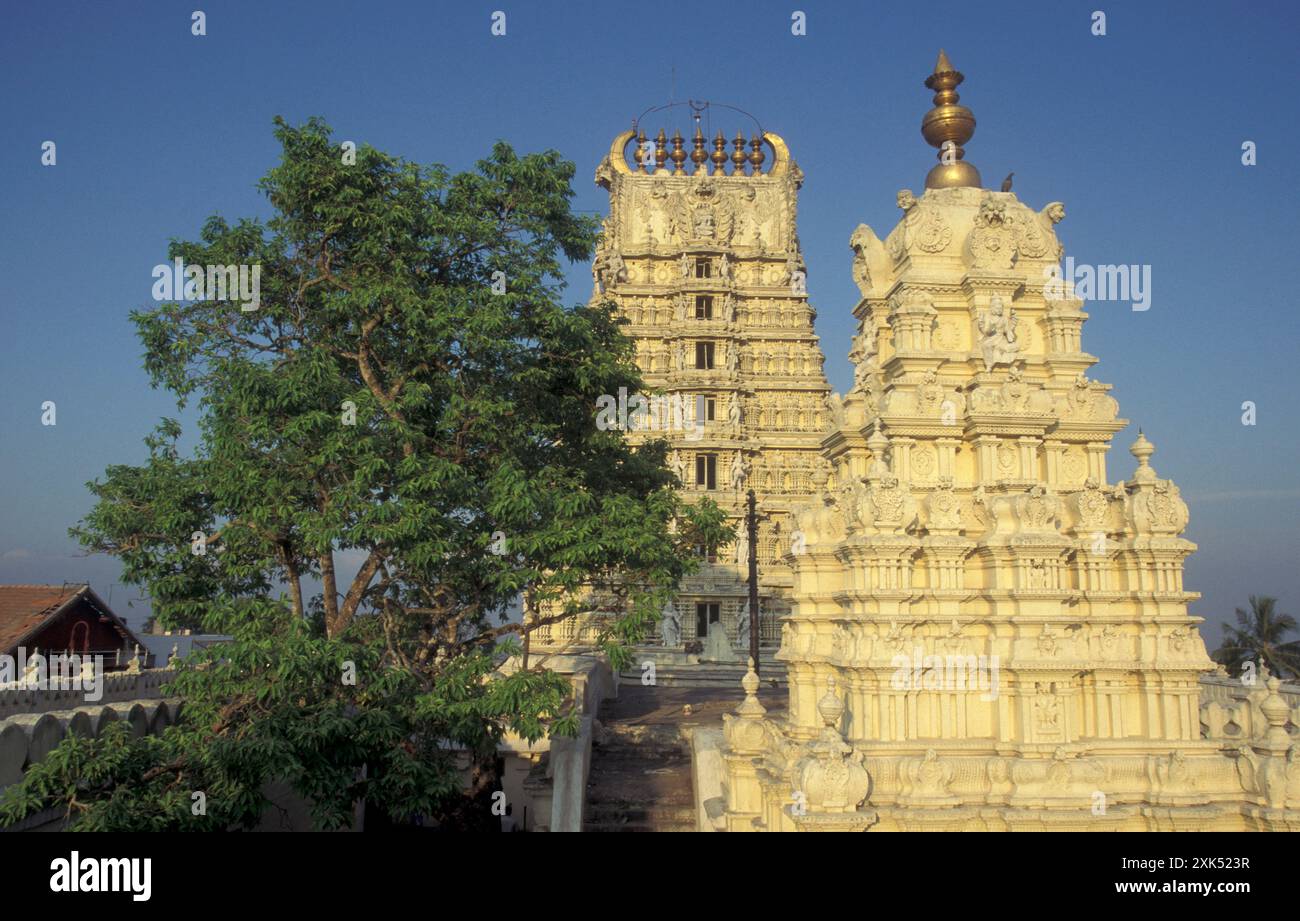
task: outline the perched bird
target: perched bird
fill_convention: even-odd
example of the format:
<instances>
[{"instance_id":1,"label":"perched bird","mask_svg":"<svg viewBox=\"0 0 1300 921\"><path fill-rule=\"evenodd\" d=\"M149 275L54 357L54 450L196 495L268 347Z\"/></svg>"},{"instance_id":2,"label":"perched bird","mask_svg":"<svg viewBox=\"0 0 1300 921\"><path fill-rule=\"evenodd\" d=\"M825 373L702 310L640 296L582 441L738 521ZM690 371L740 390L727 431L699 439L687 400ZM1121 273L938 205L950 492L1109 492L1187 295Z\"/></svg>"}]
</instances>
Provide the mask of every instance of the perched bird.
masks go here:
<instances>
[{"instance_id":1,"label":"perched bird","mask_svg":"<svg viewBox=\"0 0 1300 921\"><path fill-rule=\"evenodd\" d=\"M1012 188L1014 172L1011 172L1003 181L1001 187L1001 192L1010 192Z\"/></svg>"}]
</instances>

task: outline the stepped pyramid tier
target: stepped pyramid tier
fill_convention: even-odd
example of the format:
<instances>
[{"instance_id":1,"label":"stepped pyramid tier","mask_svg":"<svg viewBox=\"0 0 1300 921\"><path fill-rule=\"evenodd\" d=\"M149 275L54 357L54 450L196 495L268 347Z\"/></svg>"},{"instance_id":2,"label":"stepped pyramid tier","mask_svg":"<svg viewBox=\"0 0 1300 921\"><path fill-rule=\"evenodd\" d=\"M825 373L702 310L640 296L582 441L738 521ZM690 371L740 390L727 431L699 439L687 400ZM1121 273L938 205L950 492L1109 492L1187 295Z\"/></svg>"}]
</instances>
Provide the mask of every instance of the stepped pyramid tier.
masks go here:
<instances>
[{"instance_id":1,"label":"stepped pyramid tier","mask_svg":"<svg viewBox=\"0 0 1300 921\"><path fill-rule=\"evenodd\" d=\"M897 193L902 218L883 240L865 224L851 234L858 327L849 354L856 373L849 393L835 396L822 450L829 467L816 494L792 512L799 551L786 556L794 576L792 613L784 620L779 658L788 665L789 715L779 722L745 711L729 721L723 746L728 804L724 825L733 830L792 830L845 825L845 795L878 829L1231 829L1251 827L1248 774L1265 775L1201 732L1201 678L1213 670L1183 583L1188 511L1176 485L1152 468L1153 443L1140 433L1130 449L1137 465L1126 478L1111 480L1106 460L1112 437L1127 425L1108 386L1087 376L1096 359L1081 349L1082 304L1051 270L1063 253L1055 230L1066 212L1058 201L1036 211L1009 192L983 190L975 172L930 182L923 194ZM964 107L949 127L926 138L968 140L975 120ZM942 55L934 81L950 88L962 80ZM1300 763L1280 783L1300 807ZM799 786L814 767L841 783ZM849 782L863 767L871 776L869 799Z\"/></svg>"},{"instance_id":2,"label":"stepped pyramid tier","mask_svg":"<svg viewBox=\"0 0 1300 921\"><path fill-rule=\"evenodd\" d=\"M829 393L796 228L797 194L804 177L782 138L771 131L705 138L697 119L691 140L660 127L653 141L639 129L617 135L595 178L609 192L610 206L593 266L593 301L613 300L633 342L648 396L657 397L646 428L628 433L634 443L661 438L670 442L670 461L688 496L710 497L732 515L740 536L735 546L717 548L700 572L684 581L654 640L665 653L701 653L722 660L733 658L730 647L748 647L748 539L743 523L747 491L755 490L759 509L760 630L763 644L774 649L779 640L779 617L788 612L792 573L787 559L792 542L791 506L804 502L829 468L819 449L830 419ZM553 642L581 640L582 624L559 626ZM726 635L706 644L712 623Z\"/></svg>"}]
</instances>

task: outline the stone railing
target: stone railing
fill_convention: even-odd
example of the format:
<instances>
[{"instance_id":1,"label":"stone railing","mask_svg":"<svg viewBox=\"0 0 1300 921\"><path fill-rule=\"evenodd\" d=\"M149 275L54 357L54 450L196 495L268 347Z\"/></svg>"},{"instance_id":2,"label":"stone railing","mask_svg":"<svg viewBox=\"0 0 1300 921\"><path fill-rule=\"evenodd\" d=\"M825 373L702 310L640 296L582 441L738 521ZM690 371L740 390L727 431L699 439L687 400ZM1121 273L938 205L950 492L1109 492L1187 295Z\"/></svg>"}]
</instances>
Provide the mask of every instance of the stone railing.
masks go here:
<instances>
[{"instance_id":1,"label":"stone railing","mask_svg":"<svg viewBox=\"0 0 1300 921\"><path fill-rule=\"evenodd\" d=\"M79 688L60 689L10 688L0 689L0 721L19 715L88 708L130 701L157 700L166 697L165 687L176 674L173 669L150 669L138 672L113 672L103 675L102 695L97 701L86 700L87 691Z\"/></svg>"},{"instance_id":2,"label":"stone railing","mask_svg":"<svg viewBox=\"0 0 1300 921\"><path fill-rule=\"evenodd\" d=\"M1200 684L1200 716L1203 738L1238 745L1263 736L1270 725L1259 707L1269 694L1264 678L1258 678L1253 686L1244 685L1241 680L1217 674L1202 677ZM1290 709L1290 718L1285 728L1289 734L1300 740L1300 686L1284 682L1277 691Z\"/></svg>"},{"instance_id":3,"label":"stone railing","mask_svg":"<svg viewBox=\"0 0 1300 921\"><path fill-rule=\"evenodd\" d=\"M544 737L532 743L508 732L497 747L507 761L503 786L510 802L517 806L516 819L526 806L528 831L581 832L585 815L586 789L590 767L594 724L601 702L617 695L618 679L603 657L587 655L553 655L539 658L538 663L567 677L573 689L573 699L579 710L579 731L575 737ZM516 659L503 665L503 671L512 671L518 664Z\"/></svg>"}]
</instances>

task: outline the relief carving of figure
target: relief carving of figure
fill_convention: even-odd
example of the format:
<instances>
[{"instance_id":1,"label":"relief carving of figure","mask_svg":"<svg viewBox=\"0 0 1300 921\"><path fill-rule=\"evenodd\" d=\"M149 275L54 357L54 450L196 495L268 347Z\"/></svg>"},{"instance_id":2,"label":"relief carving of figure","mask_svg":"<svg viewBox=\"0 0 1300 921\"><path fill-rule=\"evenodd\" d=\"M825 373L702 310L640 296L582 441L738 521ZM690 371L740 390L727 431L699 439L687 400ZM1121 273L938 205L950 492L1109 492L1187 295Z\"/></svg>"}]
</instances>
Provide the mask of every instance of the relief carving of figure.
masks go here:
<instances>
[{"instance_id":1,"label":"relief carving of figure","mask_svg":"<svg viewBox=\"0 0 1300 921\"><path fill-rule=\"evenodd\" d=\"M986 371L991 371L995 364L1015 362L1021 350L1021 343L1015 331L1018 321L1013 311L1005 308L1001 297L994 294L988 310L980 313L977 324L981 335L981 349Z\"/></svg>"},{"instance_id":2,"label":"relief carving of figure","mask_svg":"<svg viewBox=\"0 0 1300 921\"><path fill-rule=\"evenodd\" d=\"M743 455L737 452L733 459L730 470L730 477L732 489L738 492L742 490L748 473L747 467Z\"/></svg>"},{"instance_id":3,"label":"relief carving of figure","mask_svg":"<svg viewBox=\"0 0 1300 921\"><path fill-rule=\"evenodd\" d=\"M825 394L825 403L828 410L828 429L836 430L845 426L845 411L842 397L837 393L832 393Z\"/></svg>"},{"instance_id":4,"label":"relief carving of figure","mask_svg":"<svg viewBox=\"0 0 1300 921\"><path fill-rule=\"evenodd\" d=\"M941 414L944 391L942 386L938 382L937 373L932 369L925 372L922 382L917 391L917 399L918 409L922 415L936 415Z\"/></svg>"},{"instance_id":5,"label":"relief carving of figure","mask_svg":"<svg viewBox=\"0 0 1300 921\"><path fill-rule=\"evenodd\" d=\"M1038 731L1045 734L1054 734L1059 731L1060 713L1060 704L1048 685L1039 683L1036 687L1036 695L1034 705L1035 720Z\"/></svg>"},{"instance_id":6,"label":"relief carving of figure","mask_svg":"<svg viewBox=\"0 0 1300 921\"><path fill-rule=\"evenodd\" d=\"M1022 370L1013 364L1008 371L1008 379L1001 389L1000 394L1003 409L1013 412L1022 412L1028 410L1029 394L1028 388L1023 379Z\"/></svg>"},{"instance_id":7,"label":"relief carving of figure","mask_svg":"<svg viewBox=\"0 0 1300 921\"><path fill-rule=\"evenodd\" d=\"M972 265L978 268L1007 269L1013 265L1017 255L1017 247L1013 216L1007 209L1005 200L990 197L983 201L974 223L974 227L967 241L967 247Z\"/></svg>"},{"instance_id":8,"label":"relief carving of figure","mask_svg":"<svg viewBox=\"0 0 1300 921\"><path fill-rule=\"evenodd\" d=\"M599 252L593 262L592 271L596 293L603 294L617 282L625 282L628 278L628 273L626 265L621 255L617 250L610 249Z\"/></svg>"},{"instance_id":9,"label":"relief carving of figure","mask_svg":"<svg viewBox=\"0 0 1300 921\"><path fill-rule=\"evenodd\" d=\"M672 469L678 480L685 484L686 481L686 466L683 458L680 452L673 452Z\"/></svg>"},{"instance_id":10,"label":"relief carving of figure","mask_svg":"<svg viewBox=\"0 0 1300 921\"><path fill-rule=\"evenodd\" d=\"M697 239L711 239L714 235L715 227L712 209L705 207L695 209L692 222L692 236Z\"/></svg>"},{"instance_id":11,"label":"relief carving of figure","mask_svg":"<svg viewBox=\"0 0 1300 921\"><path fill-rule=\"evenodd\" d=\"M1049 589L1050 571L1045 560L1039 559L1030 560L1028 571L1028 587L1032 590L1044 590Z\"/></svg>"}]
</instances>

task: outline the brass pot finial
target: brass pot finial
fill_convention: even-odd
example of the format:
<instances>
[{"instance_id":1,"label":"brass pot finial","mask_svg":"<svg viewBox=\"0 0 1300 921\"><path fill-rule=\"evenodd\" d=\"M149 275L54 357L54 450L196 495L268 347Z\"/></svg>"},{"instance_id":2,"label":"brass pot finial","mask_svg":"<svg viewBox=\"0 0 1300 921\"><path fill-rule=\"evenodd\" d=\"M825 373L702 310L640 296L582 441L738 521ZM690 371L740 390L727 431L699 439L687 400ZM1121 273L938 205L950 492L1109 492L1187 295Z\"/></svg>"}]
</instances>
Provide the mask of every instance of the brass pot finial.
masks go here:
<instances>
[{"instance_id":1,"label":"brass pot finial","mask_svg":"<svg viewBox=\"0 0 1300 921\"><path fill-rule=\"evenodd\" d=\"M981 188L981 179L978 170L964 159L963 145L973 137L976 124L973 114L967 107L960 105L956 87L964 81L964 75L953 68L945 52L941 49L933 73L925 80L925 85L934 91L933 108L923 117L921 131L927 142L938 149L940 163L928 173L925 184L927 188L968 187Z\"/></svg>"}]
</instances>

